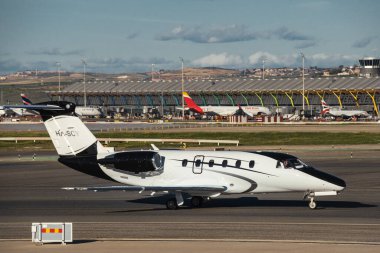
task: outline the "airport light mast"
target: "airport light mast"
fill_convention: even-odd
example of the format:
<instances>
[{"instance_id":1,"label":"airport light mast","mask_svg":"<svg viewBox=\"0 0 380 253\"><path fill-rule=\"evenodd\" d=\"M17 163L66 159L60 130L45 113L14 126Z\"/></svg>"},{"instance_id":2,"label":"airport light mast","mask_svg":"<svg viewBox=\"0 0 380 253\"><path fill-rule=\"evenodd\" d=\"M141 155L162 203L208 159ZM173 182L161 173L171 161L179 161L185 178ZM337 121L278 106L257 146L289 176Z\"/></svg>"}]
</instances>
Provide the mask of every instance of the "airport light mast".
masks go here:
<instances>
[{"instance_id":1,"label":"airport light mast","mask_svg":"<svg viewBox=\"0 0 380 253\"><path fill-rule=\"evenodd\" d=\"M155 64L152 64L152 67L151 78L152 83L154 80L154 68Z\"/></svg>"},{"instance_id":2,"label":"airport light mast","mask_svg":"<svg viewBox=\"0 0 380 253\"><path fill-rule=\"evenodd\" d=\"M301 53L302 61L302 103L303 113L305 113L305 89L304 74L304 61L305 57L303 53L301 51L300 55Z\"/></svg>"},{"instance_id":3,"label":"airport light mast","mask_svg":"<svg viewBox=\"0 0 380 253\"><path fill-rule=\"evenodd\" d=\"M185 118L184 107L185 109L184 104L184 95L183 97L184 89L184 59L181 57L179 57L181 61L182 77L181 87L182 93L181 92L182 98L182 120L186 119Z\"/></svg>"},{"instance_id":4,"label":"airport light mast","mask_svg":"<svg viewBox=\"0 0 380 253\"><path fill-rule=\"evenodd\" d=\"M60 85L61 87L60 82L60 68L61 64L60 62L56 62L58 75L59 87L58 86L59 93L59 97L58 98L60 102L61 99L61 95L60 97L61 89Z\"/></svg>"},{"instance_id":5,"label":"airport light mast","mask_svg":"<svg viewBox=\"0 0 380 253\"><path fill-rule=\"evenodd\" d=\"M265 59L263 59L262 62L262 80L264 80L265 76L265 70L264 66L265 62Z\"/></svg>"},{"instance_id":6,"label":"airport light mast","mask_svg":"<svg viewBox=\"0 0 380 253\"><path fill-rule=\"evenodd\" d=\"M86 64L87 64L85 60L83 59L81 60L83 64L83 68L84 84L84 106L85 108L87 104L86 93L86 81L85 77L86 71Z\"/></svg>"}]
</instances>

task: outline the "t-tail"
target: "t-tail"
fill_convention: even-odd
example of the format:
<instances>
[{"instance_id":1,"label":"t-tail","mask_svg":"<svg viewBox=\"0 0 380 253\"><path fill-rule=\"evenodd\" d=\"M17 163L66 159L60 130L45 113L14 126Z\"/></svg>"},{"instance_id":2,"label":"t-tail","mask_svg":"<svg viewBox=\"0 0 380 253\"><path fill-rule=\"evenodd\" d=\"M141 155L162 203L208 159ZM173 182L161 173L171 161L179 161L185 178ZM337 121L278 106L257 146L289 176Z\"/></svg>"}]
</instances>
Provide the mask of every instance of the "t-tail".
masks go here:
<instances>
[{"instance_id":1,"label":"t-tail","mask_svg":"<svg viewBox=\"0 0 380 253\"><path fill-rule=\"evenodd\" d=\"M324 100L324 99L321 100L322 108L322 115L325 115L329 113L330 111L330 107Z\"/></svg>"},{"instance_id":2,"label":"t-tail","mask_svg":"<svg viewBox=\"0 0 380 253\"><path fill-rule=\"evenodd\" d=\"M63 101L51 101L47 102L39 103L28 105L7 105L2 107L7 108L22 108L35 111L39 113L50 136L54 146L59 156L58 161L78 171L97 177L112 180L99 167L97 160L98 156L104 156L114 151L113 148L107 148L102 145L80 119L76 116L75 111L76 106L74 103Z\"/></svg>"},{"instance_id":3,"label":"t-tail","mask_svg":"<svg viewBox=\"0 0 380 253\"><path fill-rule=\"evenodd\" d=\"M52 101L33 104L26 96L22 96L25 105L7 105L3 108L22 108L35 111L39 113L50 136L54 146L59 156L64 157L96 155L99 153L108 153L109 149L102 146L101 144L92 133L76 115L75 112L76 105L74 103L63 101Z\"/></svg>"},{"instance_id":4,"label":"t-tail","mask_svg":"<svg viewBox=\"0 0 380 253\"><path fill-rule=\"evenodd\" d=\"M58 154L62 157L65 156L81 156L96 155L99 153L108 153L108 149L104 148L102 145L85 125L75 114L75 104L69 102L59 101L53 102L57 104L65 110L51 111L47 111L45 110L39 111L49 134L56 149Z\"/></svg>"},{"instance_id":5,"label":"t-tail","mask_svg":"<svg viewBox=\"0 0 380 253\"><path fill-rule=\"evenodd\" d=\"M190 110L198 113L203 114L204 112L201 107L198 106L193 99L189 96L187 92L183 92L183 94L184 100L186 104Z\"/></svg>"}]
</instances>

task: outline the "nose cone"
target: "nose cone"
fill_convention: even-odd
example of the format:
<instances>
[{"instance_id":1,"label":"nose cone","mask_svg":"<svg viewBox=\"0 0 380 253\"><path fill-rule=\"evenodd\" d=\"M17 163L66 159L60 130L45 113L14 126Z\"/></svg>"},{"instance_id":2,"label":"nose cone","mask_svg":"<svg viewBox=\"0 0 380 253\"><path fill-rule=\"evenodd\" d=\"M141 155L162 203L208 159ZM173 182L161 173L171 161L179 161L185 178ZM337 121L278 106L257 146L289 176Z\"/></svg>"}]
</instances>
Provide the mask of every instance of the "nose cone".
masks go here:
<instances>
[{"instance_id":1,"label":"nose cone","mask_svg":"<svg viewBox=\"0 0 380 253\"><path fill-rule=\"evenodd\" d=\"M345 181L337 177L333 177L336 179L332 180L328 181L328 182L337 186L336 189L336 191L343 191L345 189L346 185Z\"/></svg>"},{"instance_id":2,"label":"nose cone","mask_svg":"<svg viewBox=\"0 0 380 253\"><path fill-rule=\"evenodd\" d=\"M334 185L334 190L340 192L338 191L343 191L345 189L346 185L345 181L335 176L322 172L321 173L319 178L333 185Z\"/></svg>"},{"instance_id":3,"label":"nose cone","mask_svg":"<svg viewBox=\"0 0 380 253\"><path fill-rule=\"evenodd\" d=\"M346 185L345 181L337 177L332 175L315 169L311 167L308 168L310 169L302 170L303 172L308 174L319 179L334 185L334 189L333 190L337 191L341 191L345 189Z\"/></svg>"}]
</instances>

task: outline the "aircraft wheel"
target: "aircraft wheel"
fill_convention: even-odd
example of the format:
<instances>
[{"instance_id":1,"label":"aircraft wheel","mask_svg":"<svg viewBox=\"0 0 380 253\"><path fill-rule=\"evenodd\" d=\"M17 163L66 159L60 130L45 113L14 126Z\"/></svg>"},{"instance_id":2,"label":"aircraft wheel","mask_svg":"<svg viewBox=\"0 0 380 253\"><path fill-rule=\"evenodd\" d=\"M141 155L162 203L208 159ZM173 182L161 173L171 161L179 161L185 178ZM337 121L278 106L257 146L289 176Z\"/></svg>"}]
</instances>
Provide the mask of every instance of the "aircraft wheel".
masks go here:
<instances>
[{"instance_id":1,"label":"aircraft wheel","mask_svg":"<svg viewBox=\"0 0 380 253\"><path fill-rule=\"evenodd\" d=\"M193 208L200 208L203 204L203 198L199 196L195 196L191 198L191 204Z\"/></svg>"},{"instance_id":2,"label":"aircraft wheel","mask_svg":"<svg viewBox=\"0 0 380 253\"><path fill-rule=\"evenodd\" d=\"M167 209L171 210L175 210L179 208L178 207L177 202L175 198L171 198L173 199L169 199L166 203Z\"/></svg>"},{"instance_id":3,"label":"aircraft wheel","mask_svg":"<svg viewBox=\"0 0 380 253\"><path fill-rule=\"evenodd\" d=\"M309 203L309 208L311 209L315 209L317 206L316 201L315 203L313 199L311 199L311 201Z\"/></svg>"}]
</instances>

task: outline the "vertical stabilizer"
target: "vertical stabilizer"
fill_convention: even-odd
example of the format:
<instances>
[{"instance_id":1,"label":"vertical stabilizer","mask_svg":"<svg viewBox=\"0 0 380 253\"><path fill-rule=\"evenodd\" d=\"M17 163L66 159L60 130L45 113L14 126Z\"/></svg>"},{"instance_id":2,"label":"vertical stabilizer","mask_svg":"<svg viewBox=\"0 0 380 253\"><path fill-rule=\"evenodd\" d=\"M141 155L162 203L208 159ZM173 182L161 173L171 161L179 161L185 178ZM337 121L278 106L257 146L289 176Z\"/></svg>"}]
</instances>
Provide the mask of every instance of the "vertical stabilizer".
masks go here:
<instances>
[{"instance_id":1,"label":"vertical stabilizer","mask_svg":"<svg viewBox=\"0 0 380 253\"><path fill-rule=\"evenodd\" d=\"M59 116L52 117L44 122L45 125L55 147L57 151L60 156L76 155L80 154L93 155L97 155L97 140L91 132L78 117L66 115L61 115Z\"/></svg>"},{"instance_id":2,"label":"vertical stabilizer","mask_svg":"<svg viewBox=\"0 0 380 253\"><path fill-rule=\"evenodd\" d=\"M329 113L330 112L330 108L328 104L324 101L324 99L321 100L322 108L322 115L325 115Z\"/></svg>"},{"instance_id":3,"label":"vertical stabilizer","mask_svg":"<svg viewBox=\"0 0 380 253\"><path fill-rule=\"evenodd\" d=\"M191 111L192 111L202 114L204 113L201 107L198 106L193 99L189 96L187 92L183 92L184 101Z\"/></svg>"},{"instance_id":4,"label":"vertical stabilizer","mask_svg":"<svg viewBox=\"0 0 380 253\"><path fill-rule=\"evenodd\" d=\"M33 104L31 100L24 94L21 94L21 98L24 105L32 105Z\"/></svg>"},{"instance_id":5,"label":"vertical stabilizer","mask_svg":"<svg viewBox=\"0 0 380 253\"><path fill-rule=\"evenodd\" d=\"M59 155L62 156L73 156L92 155L96 155L99 153L109 153L110 149L103 147L92 133L79 118L75 116L75 104L63 101L51 101L49 102L35 104L28 106L23 106L39 112L44 122L46 128Z\"/></svg>"}]
</instances>

